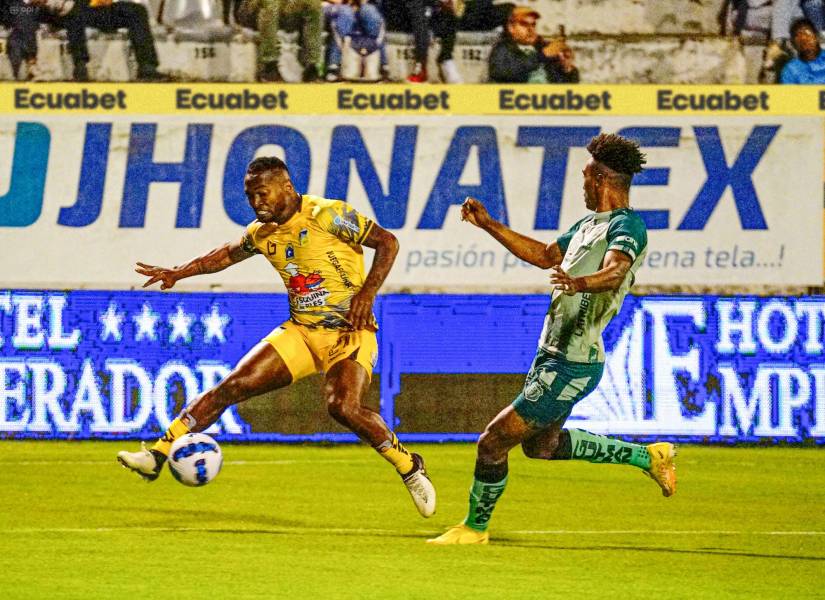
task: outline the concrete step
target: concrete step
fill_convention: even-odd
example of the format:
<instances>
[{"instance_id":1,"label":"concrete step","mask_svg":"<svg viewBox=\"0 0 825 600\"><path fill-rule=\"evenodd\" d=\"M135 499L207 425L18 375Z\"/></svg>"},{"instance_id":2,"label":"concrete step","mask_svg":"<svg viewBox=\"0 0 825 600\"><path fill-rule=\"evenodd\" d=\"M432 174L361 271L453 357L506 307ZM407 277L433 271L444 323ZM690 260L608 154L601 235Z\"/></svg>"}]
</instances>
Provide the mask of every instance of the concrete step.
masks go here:
<instances>
[{"instance_id":1,"label":"concrete step","mask_svg":"<svg viewBox=\"0 0 825 600\"><path fill-rule=\"evenodd\" d=\"M714 36L639 36L628 38L574 36L569 39L584 83L614 84L627 83L694 84L733 83L756 83L761 54L760 46L742 46L733 39ZM251 82L255 80L257 34L248 30L172 31L157 28L155 38L162 70L182 81L218 81ZM105 34L89 29L90 77L100 81L128 81L136 76L136 67L125 33ZM454 58L466 83L486 82L489 54L497 33L462 33L458 37ZM64 32L53 33L43 29L39 34L38 78L45 80L66 80L71 79L72 67ZM413 67L413 48L411 35L388 32L387 47L391 79L402 81ZM298 60L298 34L282 33L281 71L287 81L299 81L303 69ZM7 33L0 31L0 80L12 79L11 69L5 52ZM434 62L439 49L437 38L430 47L428 71L431 82L439 81L438 67Z\"/></svg>"}]
</instances>

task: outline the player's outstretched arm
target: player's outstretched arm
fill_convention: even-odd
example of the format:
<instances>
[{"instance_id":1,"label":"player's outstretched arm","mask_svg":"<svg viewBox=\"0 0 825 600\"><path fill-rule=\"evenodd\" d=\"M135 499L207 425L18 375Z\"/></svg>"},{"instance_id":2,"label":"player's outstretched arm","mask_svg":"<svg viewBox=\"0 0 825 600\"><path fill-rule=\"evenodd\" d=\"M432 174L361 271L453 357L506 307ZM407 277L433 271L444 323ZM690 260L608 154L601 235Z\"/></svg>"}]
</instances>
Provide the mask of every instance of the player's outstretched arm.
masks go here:
<instances>
[{"instance_id":1,"label":"player's outstretched arm","mask_svg":"<svg viewBox=\"0 0 825 600\"><path fill-rule=\"evenodd\" d=\"M593 293L616 290L621 286L632 264L631 258L623 252L616 250L608 250L603 261L603 268L590 275L578 277L571 277L562 269L558 266L554 267L550 277L551 284L568 295L573 295L580 292Z\"/></svg>"},{"instance_id":2,"label":"player's outstretched arm","mask_svg":"<svg viewBox=\"0 0 825 600\"><path fill-rule=\"evenodd\" d=\"M197 275L212 273L218 272L255 254L243 240L236 242L231 242L217 248L180 266L167 268L150 265L140 262L136 263L135 272L150 278L141 286L145 288L157 282L161 283L160 290L171 289L178 280Z\"/></svg>"},{"instance_id":3,"label":"player's outstretched arm","mask_svg":"<svg viewBox=\"0 0 825 600\"><path fill-rule=\"evenodd\" d=\"M470 223L486 231L501 244L517 257L544 270L562 263L563 254L557 243L546 244L534 239L516 232L492 217L481 202L468 196L462 205L461 214L461 219Z\"/></svg>"},{"instance_id":4,"label":"player's outstretched arm","mask_svg":"<svg viewBox=\"0 0 825 600\"><path fill-rule=\"evenodd\" d=\"M373 263L361 289L352 297L348 319L355 330L364 329L370 322L374 300L378 291L383 284L391 269L400 247L398 240L393 234L381 227L377 223L372 226L362 244L375 250Z\"/></svg>"}]
</instances>

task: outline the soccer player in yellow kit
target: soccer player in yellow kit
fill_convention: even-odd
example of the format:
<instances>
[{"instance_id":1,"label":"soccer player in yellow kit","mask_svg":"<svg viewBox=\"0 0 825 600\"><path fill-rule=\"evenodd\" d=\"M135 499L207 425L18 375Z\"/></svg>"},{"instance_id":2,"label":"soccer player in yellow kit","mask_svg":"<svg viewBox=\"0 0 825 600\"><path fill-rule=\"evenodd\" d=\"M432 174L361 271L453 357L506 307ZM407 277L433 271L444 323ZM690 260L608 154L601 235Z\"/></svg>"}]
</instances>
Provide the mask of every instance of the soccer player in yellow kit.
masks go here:
<instances>
[{"instance_id":1,"label":"soccer player in yellow kit","mask_svg":"<svg viewBox=\"0 0 825 600\"><path fill-rule=\"evenodd\" d=\"M274 157L260 157L249 164L244 182L246 195L257 217L238 242L230 242L179 267L165 268L137 263L137 272L148 277L144 287L160 282L162 290L171 288L179 279L219 271L259 253L266 257L282 278L289 294L290 319L276 328L248 353L224 380L199 396L183 410L160 439L149 449L117 453L119 462L150 482L157 478L175 439L187 433L203 431L216 421L228 406L288 385L317 371L325 374L323 393L331 416L373 446L399 472L421 516L428 517L435 512L436 495L420 455L408 452L378 413L362 405L377 357L376 323L372 310L376 293L388 275L399 248L395 236L359 213L345 202L296 193L284 161ZM365 277L362 245L376 250L372 266Z\"/></svg>"}]
</instances>

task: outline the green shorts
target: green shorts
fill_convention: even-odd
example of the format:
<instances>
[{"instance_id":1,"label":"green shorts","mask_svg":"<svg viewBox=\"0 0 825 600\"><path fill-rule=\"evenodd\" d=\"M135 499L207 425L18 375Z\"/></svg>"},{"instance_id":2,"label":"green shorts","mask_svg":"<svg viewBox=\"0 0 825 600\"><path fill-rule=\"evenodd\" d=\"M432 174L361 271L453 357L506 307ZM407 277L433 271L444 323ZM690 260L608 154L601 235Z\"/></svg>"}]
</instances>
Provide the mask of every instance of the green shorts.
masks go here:
<instances>
[{"instance_id":1,"label":"green shorts","mask_svg":"<svg viewBox=\"0 0 825 600\"><path fill-rule=\"evenodd\" d=\"M540 348L527 375L523 390L513 402L514 409L526 421L536 428L543 428L555 423L563 424L570 414L574 405L592 392L598 385L604 369L604 363L577 363L554 357Z\"/></svg>"}]
</instances>

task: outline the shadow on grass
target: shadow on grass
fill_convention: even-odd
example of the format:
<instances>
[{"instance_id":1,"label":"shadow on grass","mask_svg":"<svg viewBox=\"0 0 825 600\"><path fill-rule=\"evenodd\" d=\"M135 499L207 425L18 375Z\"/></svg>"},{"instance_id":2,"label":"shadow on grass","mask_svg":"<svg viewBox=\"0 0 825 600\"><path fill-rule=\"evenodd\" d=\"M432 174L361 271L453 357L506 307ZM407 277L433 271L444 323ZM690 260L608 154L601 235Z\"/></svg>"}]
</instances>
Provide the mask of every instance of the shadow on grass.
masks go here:
<instances>
[{"instance_id":1,"label":"shadow on grass","mask_svg":"<svg viewBox=\"0 0 825 600\"><path fill-rule=\"evenodd\" d=\"M519 540L511 538L496 538L494 543L513 547L531 549L565 551L603 552L608 551L633 552L646 552L684 554L735 556L749 558L781 559L805 561L814 561L825 562L825 556L813 556L759 553L734 550L708 548L696 549L691 549L659 547L601 545L597 546L564 546L537 544L527 544Z\"/></svg>"},{"instance_id":2,"label":"shadow on grass","mask_svg":"<svg viewBox=\"0 0 825 600\"><path fill-rule=\"evenodd\" d=\"M301 528L307 526L304 522L295 520L285 519L272 514L252 514L244 512L173 508L159 508L153 507L151 511L147 512L147 518L143 526L178 528L186 528L210 530L227 529L234 531L246 530L251 531L255 528ZM238 524L238 530L233 528L228 524ZM249 529L242 527L247 524L251 525Z\"/></svg>"},{"instance_id":3,"label":"shadow on grass","mask_svg":"<svg viewBox=\"0 0 825 600\"><path fill-rule=\"evenodd\" d=\"M358 537L365 538L386 538L424 540L425 536L420 533L403 533L388 531L374 530L360 531L355 529L337 530L326 530L322 527L300 526L281 529L253 529L205 528L202 533L240 535L279 535L352 538Z\"/></svg>"}]
</instances>

